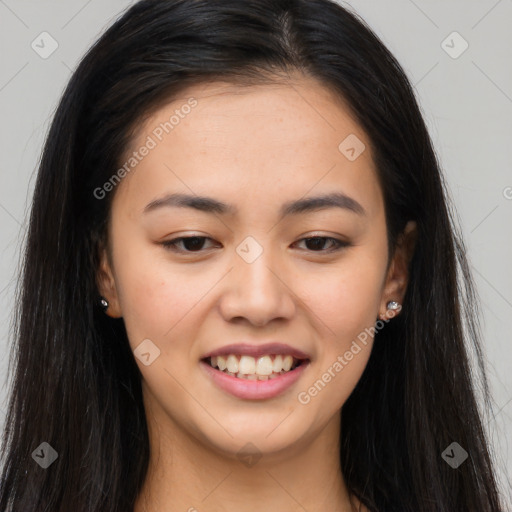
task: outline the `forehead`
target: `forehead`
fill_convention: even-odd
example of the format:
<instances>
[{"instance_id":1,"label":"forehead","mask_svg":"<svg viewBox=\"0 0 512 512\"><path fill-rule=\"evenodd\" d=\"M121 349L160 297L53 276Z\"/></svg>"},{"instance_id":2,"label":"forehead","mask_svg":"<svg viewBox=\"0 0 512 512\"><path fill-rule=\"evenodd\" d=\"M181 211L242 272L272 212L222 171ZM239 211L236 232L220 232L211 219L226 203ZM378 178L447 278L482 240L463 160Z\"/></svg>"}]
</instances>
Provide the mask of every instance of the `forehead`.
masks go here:
<instances>
[{"instance_id":1,"label":"forehead","mask_svg":"<svg viewBox=\"0 0 512 512\"><path fill-rule=\"evenodd\" d=\"M181 142L184 137L190 137L194 130L205 135L203 142L219 143L227 147L230 141L233 145L243 140L247 143L249 138L257 143L264 141L268 148L285 144L296 147L305 136L313 143L318 143L321 138L329 145L345 132L352 133L358 132L364 136L348 104L340 97L313 78L304 78L300 80L290 80L267 84L246 86L223 82L211 82L190 87L162 106L143 123L134 142L142 142L146 135L163 129L164 133L155 135ZM193 98L195 104L194 108L189 107ZM283 127L294 130L282 130Z\"/></svg>"},{"instance_id":2,"label":"forehead","mask_svg":"<svg viewBox=\"0 0 512 512\"><path fill-rule=\"evenodd\" d=\"M321 193L334 190L359 196L369 212L378 207L380 193L369 140L344 102L316 80L304 79L273 84L244 86L220 82L214 82L190 87L153 113L141 126L124 158L151 141L152 150L137 164L136 173L131 173L120 188L136 191L139 198L166 192L182 192L226 198L226 202L233 203L242 197L259 199L259 205L272 204L279 197L283 203L284 195L295 198L306 195L309 191ZM365 148L356 159L346 158L347 140L358 152Z\"/></svg>"}]
</instances>

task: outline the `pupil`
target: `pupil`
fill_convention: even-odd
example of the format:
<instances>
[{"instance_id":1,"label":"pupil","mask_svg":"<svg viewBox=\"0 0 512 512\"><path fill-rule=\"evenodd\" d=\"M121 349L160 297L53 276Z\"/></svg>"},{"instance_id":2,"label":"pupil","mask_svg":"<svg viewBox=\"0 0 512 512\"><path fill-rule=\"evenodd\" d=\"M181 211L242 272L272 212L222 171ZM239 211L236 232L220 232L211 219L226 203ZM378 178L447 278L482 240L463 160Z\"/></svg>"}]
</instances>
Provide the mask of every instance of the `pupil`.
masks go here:
<instances>
[{"instance_id":1,"label":"pupil","mask_svg":"<svg viewBox=\"0 0 512 512\"><path fill-rule=\"evenodd\" d=\"M317 237L313 238L312 238L306 241L307 244L311 244L314 246L310 248L313 250L318 250L322 248L322 247L325 243L325 239Z\"/></svg>"},{"instance_id":2,"label":"pupil","mask_svg":"<svg viewBox=\"0 0 512 512\"><path fill-rule=\"evenodd\" d=\"M204 243L204 239L201 237L190 237L184 240L185 247L186 246L188 250L200 249L203 243Z\"/></svg>"}]
</instances>

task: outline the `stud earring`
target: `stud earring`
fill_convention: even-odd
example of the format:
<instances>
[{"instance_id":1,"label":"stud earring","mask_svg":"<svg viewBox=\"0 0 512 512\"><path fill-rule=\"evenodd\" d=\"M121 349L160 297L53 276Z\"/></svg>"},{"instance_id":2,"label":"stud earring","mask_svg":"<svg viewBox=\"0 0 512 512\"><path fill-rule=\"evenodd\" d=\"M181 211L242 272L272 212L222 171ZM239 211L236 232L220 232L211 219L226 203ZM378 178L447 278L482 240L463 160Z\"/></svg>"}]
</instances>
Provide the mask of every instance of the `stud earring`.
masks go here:
<instances>
[{"instance_id":1,"label":"stud earring","mask_svg":"<svg viewBox=\"0 0 512 512\"><path fill-rule=\"evenodd\" d=\"M100 305L105 312L108 309L109 305L108 301L105 298L101 297L100 302L99 300Z\"/></svg>"},{"instance_id":2,"label":"stud earring","mask_svg":"<svg viewBox=\"0 0 512 512\"><path fill-rule=\"evenodd\" d=\"M401 305L398 302L394 301L389 301L387 304L387 309L390 310L397 310L401 309Z\"/></svg>"},{"instance_id":3,"label":"stud earring","mask_svg":"<svg viewBox=\"0 0 512 512\"><path fill-rule=\"evenodd\" d=\"M398 302L394 301L389 301L386 305L388 311L392 311L393 313L384 314L384 316L378 316L380 317L376 320L384 320L387 318L392 318L395 316L396 312L400 311L402 307Z\"/></svg>"}]
</instances>

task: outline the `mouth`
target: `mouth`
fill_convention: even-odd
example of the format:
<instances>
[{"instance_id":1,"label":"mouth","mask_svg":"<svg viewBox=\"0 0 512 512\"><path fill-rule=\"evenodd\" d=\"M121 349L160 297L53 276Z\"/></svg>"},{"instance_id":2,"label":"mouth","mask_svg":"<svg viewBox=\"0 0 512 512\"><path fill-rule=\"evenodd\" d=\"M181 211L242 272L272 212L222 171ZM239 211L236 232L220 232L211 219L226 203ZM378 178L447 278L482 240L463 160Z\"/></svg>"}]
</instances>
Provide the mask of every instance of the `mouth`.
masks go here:
<instances>
[{"instance_id":1,"label":"mouth","mask_svg":"<svg viewBox=\"0 0 512 512\"><path fill-rule=\"evenodd\" d=\"M231 377L252 381L264 381L276 379L288 373L296 371L297 368L308 363L310 359L304 358L298 358L288 354L269 354L258 357L254 357L247 355L234 354L205 357L201 361L208 365L212 368Z\"/></svg>"},{"instance_id":2,"label":"mouth","mask_svg":"<svg viewBox=\"0 0 512 512\"><path fill-rule=\"evenodd\" d=\"M281 396L296 383L307 370L311 363L310 358L301 358L286 354L271 354L252 356L234 353L232 354L214 355L202 358L200 362L200 367L215 387L228 394L242 400L266 400Z\"/></svg>"}]
</instances>

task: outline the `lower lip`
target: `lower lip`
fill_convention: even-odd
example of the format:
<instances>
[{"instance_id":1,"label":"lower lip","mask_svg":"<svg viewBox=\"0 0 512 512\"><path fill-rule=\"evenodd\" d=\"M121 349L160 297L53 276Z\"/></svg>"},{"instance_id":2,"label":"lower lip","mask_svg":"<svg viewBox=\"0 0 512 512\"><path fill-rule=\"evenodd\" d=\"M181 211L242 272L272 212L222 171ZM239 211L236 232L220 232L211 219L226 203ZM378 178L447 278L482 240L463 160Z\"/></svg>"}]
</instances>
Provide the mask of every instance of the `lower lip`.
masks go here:
<instances>
[{"instance_id":1,"label":"lower lip","mask_svg":"<svg viewBox=\"0 0 512 512\"><path fill-rule=\"evenodd\" d=\"M283 393L293 385L298 380L310 363L309 361L300 365L294 369L273 379L264 381L250 380L234 377L214 368L208 363L200 360L200 366L211 378L218 387L234 396L242 399L255 400L269 399L277 396Z\"/></svg>"}]
</instances>

